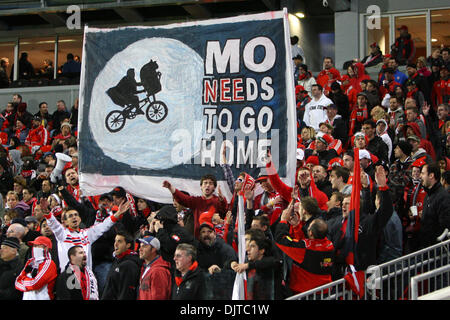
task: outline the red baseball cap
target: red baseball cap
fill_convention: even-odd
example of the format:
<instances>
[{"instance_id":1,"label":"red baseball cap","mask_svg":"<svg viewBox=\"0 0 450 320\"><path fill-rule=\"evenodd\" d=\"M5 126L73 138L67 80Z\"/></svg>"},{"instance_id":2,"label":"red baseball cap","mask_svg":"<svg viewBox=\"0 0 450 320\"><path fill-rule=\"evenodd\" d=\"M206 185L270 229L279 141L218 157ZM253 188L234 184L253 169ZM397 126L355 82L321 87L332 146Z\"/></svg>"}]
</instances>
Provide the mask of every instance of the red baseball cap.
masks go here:
<instances>
[{"instance_id":1,"label":"red baseball cap","mask_svg":"<svg viewBox=\"0 0 450 320\"><path fill-rule=\"evenodd\" d=\"M399 30L408 30L408 27L405 25L403 25L398 28L396 29Z\"/></svg>"},{"instance_id":2,"label":"red baseball cap","mask_svg":"<svg viewBox=\"0 0 450 320\"><path fill-rule=\"evenodd\" d=\"M39 236L33 241L28 242L28 244L33 245L43 245L47 247L48 249L52 249L52 244L51 240L47 237L43 236Z\"/></svg>"}]
</instances>

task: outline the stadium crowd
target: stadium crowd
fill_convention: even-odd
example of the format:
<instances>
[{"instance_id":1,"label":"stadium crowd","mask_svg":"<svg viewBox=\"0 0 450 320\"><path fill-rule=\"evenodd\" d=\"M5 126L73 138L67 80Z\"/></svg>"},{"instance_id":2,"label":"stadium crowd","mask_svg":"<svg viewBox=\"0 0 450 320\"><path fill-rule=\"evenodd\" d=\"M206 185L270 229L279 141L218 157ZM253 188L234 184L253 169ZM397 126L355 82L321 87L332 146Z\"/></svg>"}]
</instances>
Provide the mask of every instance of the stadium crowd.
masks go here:
<instances>
[{"instance_id":1,"label":"stadium crowd","mask_svg":"<svg viewBox=\"0 0 450 320\"><path fill-rule=\"evenodd\" d=\"M367 58L345 62L342 73L334 66L332 57L323 58L323 70L313 76L301 55L293 55L297 119L297 166L295 187L286 186L279 177L269 154L265 170L253 177L244 172L235 177L227 164L220 166L233 197L227 200L217 186L216 174L209 169L200 181L201 196L191 195L168 180L160 182L173 196L173 204L163 204L136 197L120 186L105 194L87 197L80 195L78 179L78 101L69 109L63 101L58 101L55 112L50 115L48 103L41 101L37 114L30 114L20 94L15 94L0 115L0 214L1 220L0 299L124 300L231 299L235 274L245 272L247 279L245 299L282 299L344 277L346 273L346 232L354 180L361 180L360 227L355 259L356 270L365 270L368 266L382 263L437 243L436 239L450 224L450 121L449 110L450 84L449 73L450 61L448 48L437 50L429 58L421 57L412 62L410 44L400 41L390 54L383 55L375 42ZM244 200L246 262L238 261L238 197ZM53 174L59 152L70 156L60 176ZM368 67L379 67L379 74L373 79L364 69ZM360 176L354 176L355 153L360 163ZM406 73L399 71L399 65L406 66Z\"/></svg>"}]
</instances>

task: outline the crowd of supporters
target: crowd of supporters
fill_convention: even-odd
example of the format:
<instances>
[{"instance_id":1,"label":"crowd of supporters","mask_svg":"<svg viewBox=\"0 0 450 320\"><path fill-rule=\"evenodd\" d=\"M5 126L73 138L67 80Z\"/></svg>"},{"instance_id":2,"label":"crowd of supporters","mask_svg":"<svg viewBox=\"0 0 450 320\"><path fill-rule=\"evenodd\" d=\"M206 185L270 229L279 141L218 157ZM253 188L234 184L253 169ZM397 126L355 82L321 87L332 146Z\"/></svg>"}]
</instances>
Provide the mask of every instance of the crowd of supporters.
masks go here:
<instances>
[{"instance_id":1,"label":"crowd of supporters","mask_svg":"<svg viewBox=\"0 0 450 320\"><path fill-rule=\"evenodd\" d=\"M332 58L325 58L320 73L313 75L300 54L293 56L297 123L297 165L295 187L284 185L268 155L266 168L255 178L244 172L235 177L227 164L221 166L232 196L228 200L217 186L216 175L209 170L201 179L198 196L191 195L168 181L160 182L173 196L173 204L161 204L137 197L118 186L109 193L86 197L80 194L78 176L78 101L69 109L61 99L51 114L47 102L40 102L38 113L30 114L20 94L15 94L0 115L0 214L1 220L0 299L131 299L231 299L235 274L246 273L245 299L282 299L343 277L346 273L346 231L354 179L361 180L360 233L355 264L356 270L365 270L368 266L385 262L433 244L445 228L450 228L450 122L448 101L450 96L449 50L445 47L427 58L409 59L411 49L406 42L400 50L406 58L400 58L398 51L382 56L376 43L367 58L345 62L343 72L334 67ZM239 240L237 233L244 223L246 257L244 262L238 259ZM70 157L60 176L54 173L58 152ZM245 215L243 220L238 219L239 198L243 199ZM365 70L366 66L379 68L378 76L372 78ZM361 167L355 171L355 154ZM405 68L405 73L400 71L399 64Z\"/></svg>"}]
</instances>

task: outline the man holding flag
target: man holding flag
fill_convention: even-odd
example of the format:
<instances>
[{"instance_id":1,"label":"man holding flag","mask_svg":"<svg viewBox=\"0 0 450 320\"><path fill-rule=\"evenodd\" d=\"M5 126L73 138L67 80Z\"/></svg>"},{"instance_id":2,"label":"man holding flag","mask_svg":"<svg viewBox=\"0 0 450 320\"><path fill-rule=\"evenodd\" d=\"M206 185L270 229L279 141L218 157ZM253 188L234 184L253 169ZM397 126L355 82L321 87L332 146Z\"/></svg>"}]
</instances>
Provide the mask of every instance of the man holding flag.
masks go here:
<instances>
[{"instance_id":1,"label":"man holding flag","mask_svg":"<svg viewBox=\"0 0 450 320\"><path fill-rule=\"evenodd\" d=\"M390 192L388 189L386 174L382 166L377 166L375 174L375 180L378 188L381 192L380 205L379 209L373 214L364 212L360 212L361 204L360 193L361 195L361 179L353 179L352 184L352 194L344 197L342 208L342 218L338 217L329 222L329 237L332 241L336 249L333 276L333 280L342 278L346 273L347 266L352 272L348 275L354 280L355 271L364 271L371 265L376 265L376 253L377 241L393 212L393 207ZM359 162L359 149L354 149L355 154L354 173L354 177L361 176L361 168ZM363 290L358 289L359 293L363 293ZM371 201L368 199L363 199L363 201Z\"/></svg>"}]
</instances>

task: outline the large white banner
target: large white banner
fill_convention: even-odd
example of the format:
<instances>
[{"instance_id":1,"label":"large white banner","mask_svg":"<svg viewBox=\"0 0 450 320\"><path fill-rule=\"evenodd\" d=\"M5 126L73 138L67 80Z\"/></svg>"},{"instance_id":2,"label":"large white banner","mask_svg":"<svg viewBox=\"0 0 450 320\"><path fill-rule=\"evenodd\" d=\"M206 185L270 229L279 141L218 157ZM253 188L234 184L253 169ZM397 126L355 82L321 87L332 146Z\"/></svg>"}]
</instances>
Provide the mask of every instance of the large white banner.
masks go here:
<instances>
[{"instance_id":1,"label":"large white banner","mask_svg":"<svg viewBox=\"0 0 450 320\"><path fill-rule=\"evenodd\" d=\"M214 174L222 185L222 189L227 196L223 173L220 167L222 150L227 147L227 159L236 177L242 170L255 177L264 165L262 157L270 150L281 178L291 185L295 172L296 129L295 124L295 100L287 12L280 11L260 14L155 27L129 27L110 29L85 28L80 95L79 134L79 156L80 188L83 195L96 195L110 191L116 186L121 186L134 195L160 202L171 202L171 194L162 187L162 180L169 180L178 188L194 195L200 193L199 182L204 174Z\"/></svg>"}]
</instances>

